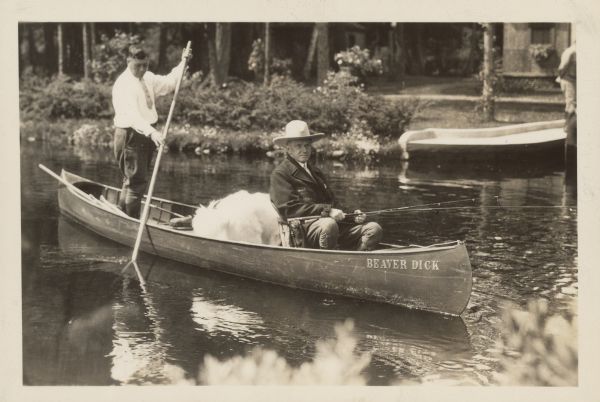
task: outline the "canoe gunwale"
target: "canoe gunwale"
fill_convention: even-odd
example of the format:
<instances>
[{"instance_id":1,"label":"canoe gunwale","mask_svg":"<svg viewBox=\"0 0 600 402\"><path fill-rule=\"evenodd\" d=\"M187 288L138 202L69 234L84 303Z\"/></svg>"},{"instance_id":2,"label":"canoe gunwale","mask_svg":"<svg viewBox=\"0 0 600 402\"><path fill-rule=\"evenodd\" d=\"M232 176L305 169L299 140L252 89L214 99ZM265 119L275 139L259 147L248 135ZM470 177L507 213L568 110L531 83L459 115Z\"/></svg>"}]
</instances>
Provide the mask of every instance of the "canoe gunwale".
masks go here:
<instances>
[{"instance_id":1,"label":"canoe gunwale","mask_svg":"<svg viewBox=\"0 0 600 402\"><path fill-rule=\"evenodd\" d=\"M147 221L146 225L155 229L175 234L179 236L211 241L217 242L228 245L238 245L246 247L255 247L265 249L299 251L326 253L341 255L345 254L360 255L387 254L397 254L399 255L408 253L440 251L451 249L466 243L461 240L456 240L450 241L445 244L426 246L409 246L401 248L387 248L368 251L338 250L313 249L309 248L295 248L260 244L242 241L225 240L206 237L198 235L190 231L183 231L170 226L166 224L157 224L151 221ZM115 218L127 220L139 224L141 220L124 215L120 215L109 209L93 203L88 199L68 186L62 185L72 194L90 206L97 209L110 214ZM63 169L60 175L66 180L73 184L80 181L72 181L69 176L78 178L85 182L120 191L118 188L100 183L78 176ZM156 197L151 199L179 205L194 207L190 205Z\"/></svg>"}]
</instances>

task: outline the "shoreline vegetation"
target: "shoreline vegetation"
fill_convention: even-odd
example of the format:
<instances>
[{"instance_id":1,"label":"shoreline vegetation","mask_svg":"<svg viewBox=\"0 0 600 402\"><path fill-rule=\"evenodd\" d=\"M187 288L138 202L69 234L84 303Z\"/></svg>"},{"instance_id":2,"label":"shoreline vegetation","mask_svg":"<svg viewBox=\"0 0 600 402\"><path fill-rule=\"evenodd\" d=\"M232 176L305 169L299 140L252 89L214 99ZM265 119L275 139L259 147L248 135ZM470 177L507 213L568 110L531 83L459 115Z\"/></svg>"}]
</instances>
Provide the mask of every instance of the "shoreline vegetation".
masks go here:
<instances>
[{"instance_id":1,"label":"shoreline vegetation","mask_svg":"<svg viewBox=\"0 0 600 402\"><path fill-rule=\"evenodd\" d=\"M402 155L397 140L408 128L415 129L434 127L472 128L562 118L562 113L545 109L514 107L506 111L497 110L495 120L485 121L480 105L471 103L420 100L416 89L410 93L416 96L391 99L385 95L390 89L375 77L382 73L381 60L371 57L368 51L355 47L335 55L339 71L329 71L321 86L309 86L293 79L288 65L273 61L273 74L268 81L259 80L264 63L261 51L253 52L248 61L249 69L255 73L255 81L247 81L233 77L217 85L199 70L185 79L174 110L173 120L166 141L168 151L200 155L213 154L273 155L279 151L271 143L288 121L298 119L306 121L313 132L322 132L327 136L314 144L320 157L349 161L398 160ZM122 55L130 43L140 42L140 38L117 32L113 38L104 37L96 47L96 58L90 65L90 78L77 80L61 74L50 77L28 68L20 74L20 141L43 141L79 147L112 147L113 128L112 123L113 112L111 98L112 84L125 65ZM159 116L166 118L173 97L167 96L155 100ZM427 82L419 82L426 93ZM473 90L474 83L470 81L467 86ZM253 44L260 50L261 42ZM165 123L159 121L158 130ZM366 92L365 84L372 86Z\"/></svg>"},{"instance_id":2,"label":"shoreline vegetation","mask_svg":"<svg viewBox=\"0 0 600 402\"><path fill-rule=\"evenodd\" d=\"M271 140L280 133L286 122L295 119L305 119L312 131L325 133L327 137L315 144L318 152L326 157L355 160L369 160L399 154L397 140L421 108L421 103L416 98L399 102L391 102L378 95L367 95L356 77L345 71L330 72L322 87L310 88L285 76L275 76L268 85L242 81L232 81L219 87L203 85L201 74L195 74L186 80L177 102L173 119L166 141L169 151L203 154L211 153L270 154L275 150ZM67 77L44 78L26 74L21 80L20 101L21 118L20 133L22 141L47 141L78 146L105 147L112 145L112 110L109 84L90 81L75 81ZM164 117L171 101L170 96L157 99L158 114Z\"/></svg>"}]
</instances>

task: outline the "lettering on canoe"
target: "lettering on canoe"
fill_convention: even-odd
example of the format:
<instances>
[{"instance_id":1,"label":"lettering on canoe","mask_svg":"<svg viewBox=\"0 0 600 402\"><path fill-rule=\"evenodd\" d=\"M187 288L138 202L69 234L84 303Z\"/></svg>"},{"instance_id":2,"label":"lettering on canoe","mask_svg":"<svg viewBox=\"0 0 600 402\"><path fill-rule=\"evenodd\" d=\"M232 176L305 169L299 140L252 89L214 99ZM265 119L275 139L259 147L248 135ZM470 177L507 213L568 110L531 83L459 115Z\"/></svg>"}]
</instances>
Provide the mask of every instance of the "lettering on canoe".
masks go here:
<instances>
[{"instance_id":1,"label":"lettering on canoe","mask_svg":"<svg viewBox=\"0 0 600 402\"><path fill-rule=\"evenodd\" d=\"M435 271L439 270L439 264L440 260L410 260L391 258L388 259L384 258L366 258L366 267L369 269L401 270L416 270Z\"/></svg>"}]
</instances>

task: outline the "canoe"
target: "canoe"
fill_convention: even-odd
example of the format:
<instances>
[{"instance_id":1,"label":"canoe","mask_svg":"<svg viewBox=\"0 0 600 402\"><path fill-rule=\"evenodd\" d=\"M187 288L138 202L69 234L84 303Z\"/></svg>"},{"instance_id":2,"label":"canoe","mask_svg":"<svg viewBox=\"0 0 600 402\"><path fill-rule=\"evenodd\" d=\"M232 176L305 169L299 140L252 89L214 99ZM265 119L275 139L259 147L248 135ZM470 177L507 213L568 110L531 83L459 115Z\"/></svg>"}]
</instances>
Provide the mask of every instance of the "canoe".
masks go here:
<instances>
[{"instance_id":1,"label":"canoe","mask_svg":"<svg viewBox=\"0 0 600 402\"><path fill-rule=\"evenodd\" d=\"M427 158L443 156L486 159L492 155L496 159L516 159L528 155L539 155L545 158L556 158L562 160L564 151L566 135L563 129L565 120L554 120L556 121L538 122L477 129L448 129L432 128L421 130L408 131L401 135L398 141L402 152L402 159L417 158Z\"/></svg>"},{"instance_id":2,"label":"canoe","mask_svg":"<svg viewBox=\"0 0 600 402\"><path fill-rule=\"evenodd\" d=\"M406 247L394 245L371 251L320 250L255 244L247 242L218 240L199 236L190 231L178 229L168 225L173 213L192 215L197 207L154 197L140 247L144 252L190 265L289 287L385 303L450 315L460 315L469 301L472 284L471 266L464 242L454 241L436 245ZM140 221L125 215L114 208L120 189L95 182L63 170L60 177L53 174L59 180L58 203L62 214L99 235L127 246L134 245Z\"/></svg>"}]
</instances>

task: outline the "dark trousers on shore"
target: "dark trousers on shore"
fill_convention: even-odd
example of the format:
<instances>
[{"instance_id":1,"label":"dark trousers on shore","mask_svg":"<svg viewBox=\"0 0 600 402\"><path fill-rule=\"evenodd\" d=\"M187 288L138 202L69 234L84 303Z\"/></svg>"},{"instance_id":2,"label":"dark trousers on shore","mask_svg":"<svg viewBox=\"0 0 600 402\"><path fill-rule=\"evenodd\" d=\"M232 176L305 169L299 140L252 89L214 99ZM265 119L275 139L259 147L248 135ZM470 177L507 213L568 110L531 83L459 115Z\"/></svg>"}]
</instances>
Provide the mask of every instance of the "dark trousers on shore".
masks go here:
<instances>
[{"instance_id":1,"label":"dark trousers on shore","mask_svg":"<svg viewBox=\"0 0 600 402\"><path fill-rule=\"evenodd\" d=\"M141 202L142 198L147 189L149 172L153 155L156 148L153 142L150 138L138 133L132 129L116 128L114 136L114 153L123 178L123 184L121 194L119 198L119 207L129 215L135 218L140 218Z\"/></svg>"}]
</instances>

